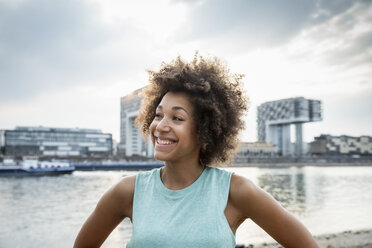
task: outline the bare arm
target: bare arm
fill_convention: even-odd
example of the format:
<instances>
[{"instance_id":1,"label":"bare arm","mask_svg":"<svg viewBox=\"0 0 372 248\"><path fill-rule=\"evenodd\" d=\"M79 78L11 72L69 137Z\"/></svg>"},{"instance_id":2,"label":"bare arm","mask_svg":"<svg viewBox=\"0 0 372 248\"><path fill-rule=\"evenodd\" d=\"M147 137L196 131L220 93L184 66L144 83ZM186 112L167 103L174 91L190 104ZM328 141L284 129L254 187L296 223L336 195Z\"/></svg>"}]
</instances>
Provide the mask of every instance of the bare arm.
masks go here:
<instances>
[{"instance_id":1,"label":"bare arm","mask_svg":"<svg viewBox=\"0 0 372 248\"><path fill-rule=\"evenodd\" d=\"M132 206L135 183L136 176L130 176L124 178L105 193L99 201L95 209L85 222L76 238L74 245L74 248L91 248L100 247L115 227L126 217L131 217L132 213Z\"/></svg>"},{"instance_id":2,"label":"bare arm","mask_svg":"<svg viewBox=\"0 0 372 248\"><path fill-rule=\"evenodd\" d=\"M303 224L287 211L270 195L255 185L249 180L243 177L236 175L232 175L230 192L231 202L239 211L244 218L250 218L283 246L289 248L293 247L312 248L316 248L318 246L310 233Z\"/></svg>"}]
</instances>

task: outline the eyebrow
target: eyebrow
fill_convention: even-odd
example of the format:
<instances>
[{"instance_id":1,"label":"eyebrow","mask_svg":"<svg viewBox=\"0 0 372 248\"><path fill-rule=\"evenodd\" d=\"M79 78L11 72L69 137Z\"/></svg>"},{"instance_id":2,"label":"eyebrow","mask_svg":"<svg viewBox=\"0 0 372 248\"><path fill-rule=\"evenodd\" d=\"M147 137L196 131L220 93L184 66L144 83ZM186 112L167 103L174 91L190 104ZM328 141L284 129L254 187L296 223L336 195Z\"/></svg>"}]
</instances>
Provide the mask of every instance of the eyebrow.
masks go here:
<instances>
[{"instance_id":1,"label":"eyebrow","mask_svg":"<svg viewBox=\"0 0 372 248\"><path fill-rule=\"evenodd\" d=\"M184 108L180 106L174 106L173 105L172 110L182 110L188 114L189 114L187 110ZM164 108L160 105L156 108L158 109L162 109Z\"/></svg>"}]
</instances>

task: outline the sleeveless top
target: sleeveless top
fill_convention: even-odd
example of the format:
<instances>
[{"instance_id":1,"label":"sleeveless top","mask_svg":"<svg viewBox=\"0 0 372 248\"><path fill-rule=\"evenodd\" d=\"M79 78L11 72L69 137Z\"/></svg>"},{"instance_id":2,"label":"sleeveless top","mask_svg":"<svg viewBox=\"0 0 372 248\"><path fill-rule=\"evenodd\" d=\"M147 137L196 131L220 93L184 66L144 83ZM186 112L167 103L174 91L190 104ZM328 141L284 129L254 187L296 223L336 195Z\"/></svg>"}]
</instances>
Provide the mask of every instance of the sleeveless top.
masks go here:
<instances>
[{"instance_id":1,"label":"sleeveless top","mask_svg":"<svg viewBox=\"0 0 372 248\"><path fill-rule=\"evenodd\" d=\"M134 193L132 218L133 226L132 237L126 248L148 248L152 247L163 248L173 247L182 248L235 248L235 237L229 225L224 213L227 204L230 186L231 172L207 166L197 180L189 186L180 190L171 190L165 187L161 180L160 173L160 168L145 172L139 172L136 177L135 189Z\"/></svg>"}]
</instances>

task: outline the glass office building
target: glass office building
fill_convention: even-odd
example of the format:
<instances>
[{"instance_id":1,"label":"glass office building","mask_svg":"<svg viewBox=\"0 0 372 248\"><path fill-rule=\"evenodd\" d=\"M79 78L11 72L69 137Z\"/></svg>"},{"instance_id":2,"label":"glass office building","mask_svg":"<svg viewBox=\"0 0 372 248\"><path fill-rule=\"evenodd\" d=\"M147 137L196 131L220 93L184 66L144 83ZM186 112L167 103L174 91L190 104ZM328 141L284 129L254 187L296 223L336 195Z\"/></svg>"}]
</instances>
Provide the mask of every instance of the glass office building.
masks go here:
<instances>
[{"instance_id":1,"label":"glass office building","mask_svg":"<svg viewBox=\"0 0 372 248\"><path fill-rule=\"evenodd\" d=\"M112 155L112 135L107 133L102 133L102 130L92 129L68 128L36 127L16 127L15 130L5 130L5 155L11 155L15 156L19 155L48 156L61 156L65 157L74 156L109 155Z\"/></svg>"}]
</instances>

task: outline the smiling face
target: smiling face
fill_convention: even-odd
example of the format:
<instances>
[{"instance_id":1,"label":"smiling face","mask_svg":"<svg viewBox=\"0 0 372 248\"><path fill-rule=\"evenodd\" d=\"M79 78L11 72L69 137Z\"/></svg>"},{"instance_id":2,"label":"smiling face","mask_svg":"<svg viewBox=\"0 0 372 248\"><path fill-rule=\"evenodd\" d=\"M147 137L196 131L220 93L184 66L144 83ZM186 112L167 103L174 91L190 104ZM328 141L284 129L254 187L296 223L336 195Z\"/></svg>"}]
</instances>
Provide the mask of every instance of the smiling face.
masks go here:
<instances>
[{"instance_id":1,"label":"smiling face","mask_svg":"<svg viewBox=\"0 0 372 248\"><path fill-rule=\"evenodd\" d=\"M196 125L193 117L194 113L194 109L189 100L188 96L184 93L177 93L169 92L164 95L156 110L156 114L150 126L150 131L152 140L154 147L154 157L159 160L173 162L179 162L198 161L199 157L200 145L197 136L196 129Z\"/></svg>"}]
</instances>

